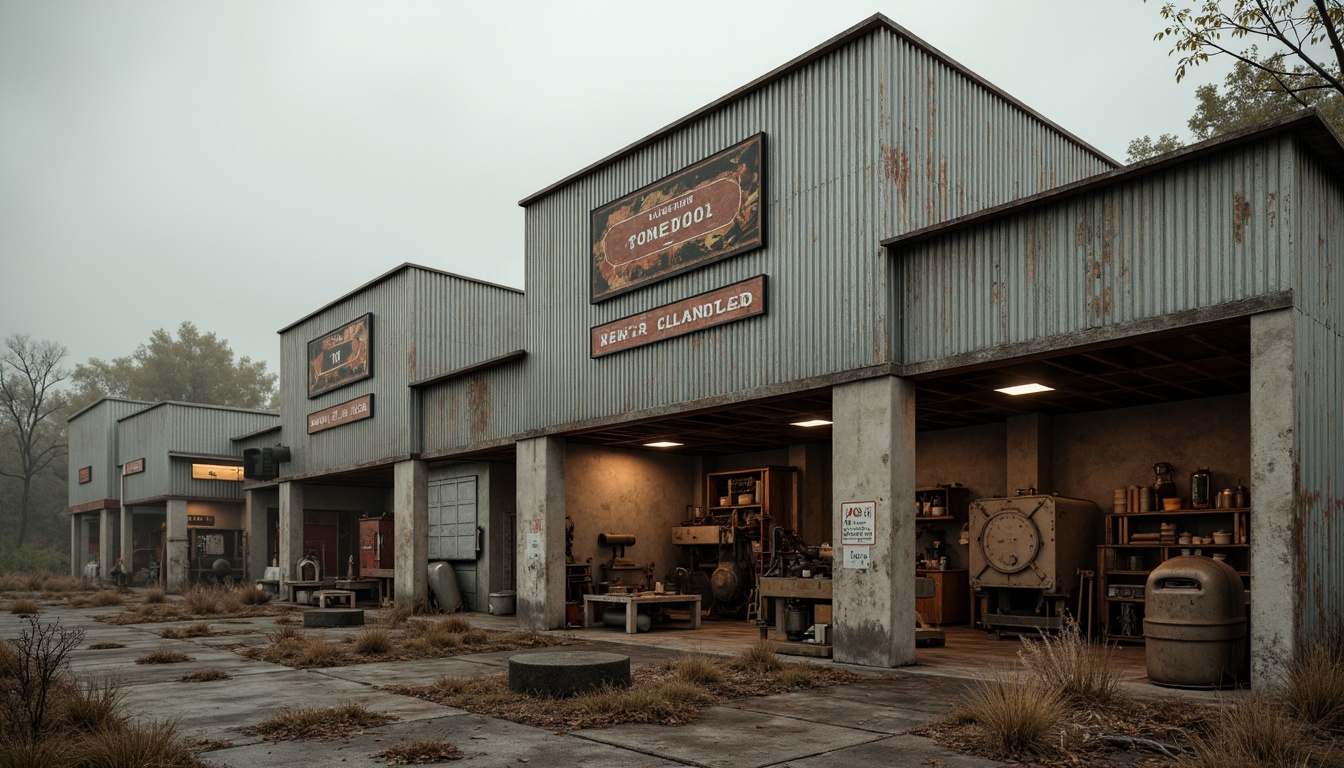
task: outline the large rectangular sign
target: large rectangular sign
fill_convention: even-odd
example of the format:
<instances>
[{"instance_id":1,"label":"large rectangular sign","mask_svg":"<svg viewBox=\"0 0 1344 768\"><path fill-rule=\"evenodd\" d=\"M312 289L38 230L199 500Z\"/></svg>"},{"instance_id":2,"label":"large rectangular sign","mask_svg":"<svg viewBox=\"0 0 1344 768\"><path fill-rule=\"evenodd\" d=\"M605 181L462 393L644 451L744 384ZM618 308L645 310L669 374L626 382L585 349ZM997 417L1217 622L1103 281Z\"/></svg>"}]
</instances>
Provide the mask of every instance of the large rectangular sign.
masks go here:
<instances>
[{"instance_id":1,"label":"large rectangular sign","mask_svg":"<svg viewBox=\"0 0 1344 768\"><path fill-rule=\"evenodd\" d=\"M320 394L372 376L371 344L372 318L371 312L342 326L323 336L308 343L308 397L312 398Z\"/></svg>"},{"instance_id":2,"label":"large rectangular sign","mask_svg":"<svg viewBox=\"0 0 1344 768\"><path fill-rule=\"evenodd\" d=\"M599 326L591 329L590 354L594 358L657 342L766 313L766 277L762 275L753 278Z\"/></svg>"},{"instance_id":3,"label":"large rectangular sign","mask_svg":"<svg viewBox=\"0 0 1344 768\"><path fill-rule=\"evenodd\" d=\"M307 418L307 433L312 434L336 427L342 426L373 417L373 395L369 394L320 411L310 413Z\"/></svg>"},{"instance_id":4,"label":"large rectangular sign","mask_svg":"<svg viewBox=\"0 0 1344 768\"><path fill-rule=\"evenodd\" d=\"M759 134L653 184L594 210L591 217L591 301L595 303L717 260L764 246L764 134Z\"/></svg>"}]
</instances>

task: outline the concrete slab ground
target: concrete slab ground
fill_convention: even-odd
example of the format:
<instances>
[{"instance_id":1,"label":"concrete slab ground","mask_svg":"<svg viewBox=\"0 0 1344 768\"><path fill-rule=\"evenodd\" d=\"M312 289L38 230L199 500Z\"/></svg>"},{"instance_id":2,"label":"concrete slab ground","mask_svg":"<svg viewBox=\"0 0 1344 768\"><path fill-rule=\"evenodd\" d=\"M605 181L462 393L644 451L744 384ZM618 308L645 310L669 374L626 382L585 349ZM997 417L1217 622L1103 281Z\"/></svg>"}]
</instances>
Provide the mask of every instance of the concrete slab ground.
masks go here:
<instances>
[{"instance_id":1,"label":"concrete slab ground","mask_svg":"<svg viewBox=\"0 0 1344 768\"><path fill-rule=\"evenodd\" d=\"M429 683L442 676L471 677L505 672L510 651L447 658L301 670L242 658L238 649L265 643L277 624L269 617L211 622L212 628L232 634L183 640L161 638L163 628L196 622L155 623L118 626L93 620L118 609L43 606L40 620L86 631L83 645L69 657L73 674L82 679L114 676L122 681L127 711L139 719L176 720L181 734L190 739L227 741L230 746L205 753L206 759L220 766L384 765L372 755L393 745L428 739L451 741L466 755L452 764L463 768L525 765L529 768L658 768L681 765L732 768L795 768L940 765L950 768L976 768L1001 764L958 755L907 732L949 711L965 680L966 668L881 670L854 668L868 678L855 684L776 696L741 699L710 709L704 721L681 727L631 725L560 733L477 715L384 690L386 686ZM349 701L399 717L397 721L345 740L267 742L239 730L290 709L328 705ZM636 636L613 631L564 632L574 648L629 654L633 668L652 665L689 651L736 654L755 634L737 627L728 633L658 631ZM159 648L187 653L189 663L138 665L134 659ZM198 683L179 682L184 674L203 669L219 669L233 679ZM0 638L17 638L27 622L6 612L0 614ZM517 629L511 617L468 616L477 627ZM352 631L334 628L314 630L334 640ZM122 648L91 650L89 644L120 643Z\"/></svg>"}]
</instances>

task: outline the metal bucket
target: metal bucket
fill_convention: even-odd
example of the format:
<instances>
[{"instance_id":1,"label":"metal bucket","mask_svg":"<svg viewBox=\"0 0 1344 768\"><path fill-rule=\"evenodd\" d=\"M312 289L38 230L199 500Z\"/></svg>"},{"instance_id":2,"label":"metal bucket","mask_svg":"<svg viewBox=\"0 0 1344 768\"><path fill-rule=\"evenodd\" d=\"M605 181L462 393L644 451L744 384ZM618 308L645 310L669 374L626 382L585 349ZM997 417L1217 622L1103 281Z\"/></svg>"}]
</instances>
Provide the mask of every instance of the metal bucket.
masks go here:
<instances>
[{"instance_id":1,"label":"metal bucket","mask_svg":"<svg viewBox=\"0 0 1344 768\"><path fill-rule=\"evenodd\" d=\"M494 615L513 615L516 610L516 593L511 590L490 593L488 597L488 613Z\"/></svg>"}]
</instances>

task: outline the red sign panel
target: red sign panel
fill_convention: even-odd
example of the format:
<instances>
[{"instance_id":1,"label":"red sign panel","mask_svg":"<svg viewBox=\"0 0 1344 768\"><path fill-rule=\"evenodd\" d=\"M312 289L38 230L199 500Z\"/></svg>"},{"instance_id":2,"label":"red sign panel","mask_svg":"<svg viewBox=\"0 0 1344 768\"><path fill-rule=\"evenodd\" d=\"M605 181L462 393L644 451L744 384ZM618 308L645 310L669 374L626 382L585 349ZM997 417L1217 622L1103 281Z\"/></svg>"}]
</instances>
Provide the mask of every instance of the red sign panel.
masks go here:
<instances>
[{"instance_id":1,"label":"red sign panel","mask_svg":"<svg viewBox=\"0 0 1344 768\"><path fill-rule=\"evenodd\" d=\"M308 343L308 398L372 376L371 341L372 314L367 314L323 336Z\"/></svg>"},{"instance_id":2,"label":"red sign panel","mask_svg":"<svg viewBox=\"0 0 1344 768\"><path fill-rule=\"evenodd\" d=\"M592 327L590 354L594 358L653 343L766 313L765 279L763 275L593 328Z\"/></svg>"},{"instance_id":3,"label":"red sign panel","mask_svg":"<svg viewBox=\"0 0 1344 768\"><path fill-rule=\"evenodd\" d=\"M85 484L91 482L91 466L78 469L78 484Z\"/></svg>"},{"instance_id":4,"label":"red sign panel","mask_svg":"<svg viewBox=\"0 0 1344 768\"><path fill-rule=\"evenodd\" d=\"M122 475L131 475L144 472L145 466L143 457L129 462L123 465Z\"/></svg>"},{"instance_id":5,"label":"red sign panel","mask_svg":"<svg viewBox=\"0 0 1344 768\"><path fill-rule=\"evenodd\" d=\"M373 417L373 395L369 394L320 411L309 414L307 418L307 433L312 434L336 427L342 426Z\"/></svg>"},{"instance_id":6,"label":"red sign panel","mask_svg":"<svg viewBox=\"0 0 1344 768\"><path fill-rule=\"evenodd\" d=\"M764 134L760 134L627 196L592 211L592 302L597 302L684 271L763 246L763 164Z\"/></svg>"}]
</instances>

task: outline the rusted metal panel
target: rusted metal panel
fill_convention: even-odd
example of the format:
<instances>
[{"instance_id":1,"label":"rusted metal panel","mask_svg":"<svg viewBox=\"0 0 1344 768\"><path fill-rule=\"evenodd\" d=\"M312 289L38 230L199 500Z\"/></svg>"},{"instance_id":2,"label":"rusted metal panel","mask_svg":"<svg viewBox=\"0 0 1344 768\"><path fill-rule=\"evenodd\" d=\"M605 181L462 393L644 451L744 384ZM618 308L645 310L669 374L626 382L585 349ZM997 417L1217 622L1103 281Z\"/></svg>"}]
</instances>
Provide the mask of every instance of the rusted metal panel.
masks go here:
<instances>
[{"instance_id":1,"label":"rusted metal panel","mask_svg":"<svg viewBox=\"0 0 1344 768\"><path fill-rule=\"evenodd\" d=\"M144 472L125 476L125 498L129 500L160 497L165 495L198 497L242 498L242 483L223 480L197 480L192 478L190 458L169 457L169 452L241 458L241 448L232 442L231 436L253 432L275 423L279 416L269 413L215 406L163 402L123 418L117 425L118 460L121 464L144 458Z\"/></svg>"},{"instance_id":2,"label":"rusted metal panel","mask_svg":"<svg viewBox=\"0 0 1344 768\"><path fill-rule=\"evenodd\" d=\"M153 403L113 398L105 398L74 415L68 422L68 504L73 507L101 500L119 497L119 484L116 431L117 420L149 406ZM89 483L79 483L79 469L89 467Z\"/></svg>"},{"instance_id":3,"label":"rusted metal panel","mask_svg":"<svg viewBox=\"0 0 1344 768\"><path fill-rule=\"evenodd\" d=\"M1281 135L1232 152L1215 155L1024 211L1021 215L999 219L896 250L897 275L894 300L901 309L900 362L921 363L1269 295L1292 287L1291 258L1295 235L1291 221L1296 205L1284 192L1293 188L1293 139Z\"/></svg>"},{"instance_id":4,"label":"rusted metal panel","mask_svg":"<svg viewBox=\"0 0 1344 768\"><path fill-rule=\"evenodd\" d=\"M525 424L535 430L757 389L881 364L891 360L891 268L879 244L881 239L1108 169L1106 161L905 37L883 27L858 38L562 185L528 200L526 218L529 393ZM585 257L590 247L590 212L760 132L765 132L766 247L729 258L591 306ZM769 275L769 317L715 328L604 358L589 359L588 329L762 274Z\"/></svg>"},{"instance_id":5,"label":"rusted metal panel","mask_svg":"<svg viewBox=\"0 0 1344 768\"><path fill-rule=\"evenodd\" d=\"M1344 561L1337 552L1344 533L1344 383L1344 301L1340 301L1341 291L1339 243L1344 242L1344 192L1336 177L1303 152L1300 164L1302 208L1299 219L1299 251L1296 265L1294 329L1294 426L1295 485L1301 567L1299 604L1308 607L1303 618L1307 633L1335 627L1344 612Z\"/></svg>"}]
</instances>

